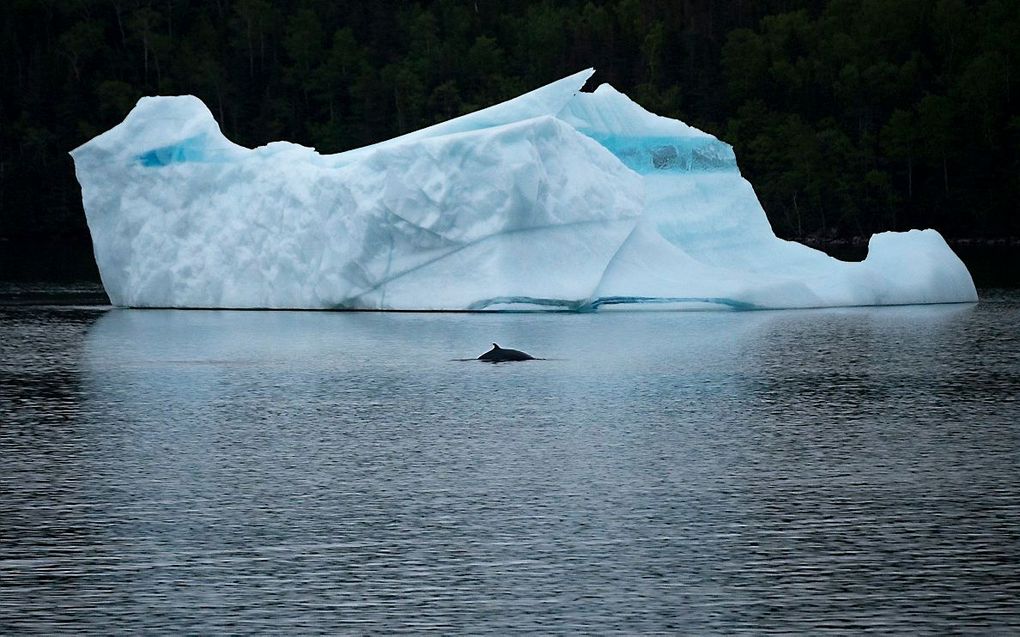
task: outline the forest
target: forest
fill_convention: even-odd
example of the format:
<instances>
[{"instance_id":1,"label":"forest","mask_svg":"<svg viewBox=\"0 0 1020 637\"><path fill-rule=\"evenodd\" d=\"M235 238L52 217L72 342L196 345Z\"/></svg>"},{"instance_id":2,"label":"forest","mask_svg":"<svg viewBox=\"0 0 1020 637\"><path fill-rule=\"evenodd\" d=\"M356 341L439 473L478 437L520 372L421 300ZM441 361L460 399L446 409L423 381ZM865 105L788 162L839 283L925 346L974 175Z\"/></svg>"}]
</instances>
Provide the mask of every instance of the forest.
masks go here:
<instances>
[{"instance_id":1,"label":"forest","mask_svg":"<svg viewBox=\"0 0 1020 637\"><path fill-rule=\"evenodd\" d=\"M1015 0L695 0L519 1L455 0L362 3L333 0L6 0L0 7L0 250L39 244L70 251L90 249L79 190L68 151L119 122L142 95L193 94L207 102L228 138L249 148L284 138L329 153L361 146L490 105L590 66L598 70L587 90L607 81L655 113L683 120L733 144L742 173L752 182L777 234L787 238L831 239L861 237L880 231L932 226L953 239L1020 236L1020 91L1020 3Z\"/></svg>"}]
</instances>

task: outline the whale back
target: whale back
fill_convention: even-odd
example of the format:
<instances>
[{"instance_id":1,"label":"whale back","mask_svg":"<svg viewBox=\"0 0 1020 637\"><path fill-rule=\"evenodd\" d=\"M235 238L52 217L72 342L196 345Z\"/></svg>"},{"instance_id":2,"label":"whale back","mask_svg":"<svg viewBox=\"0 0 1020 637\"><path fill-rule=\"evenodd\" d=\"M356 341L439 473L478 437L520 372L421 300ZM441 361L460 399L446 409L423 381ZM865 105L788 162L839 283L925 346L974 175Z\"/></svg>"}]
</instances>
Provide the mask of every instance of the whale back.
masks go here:
<instances>
[{"instance_id":1,"label":"whale back","mask_svg":"<svg viewBox=\"0 0 1020 637\"><path fill-rule=\"evenodd\" d=\"M515 361L534 360L534 357L522 351L513 349L501 348L497 343L493 343L492 349L478 357L478 360L490 362L502 362Z\"/></svg>"}]
</instances>

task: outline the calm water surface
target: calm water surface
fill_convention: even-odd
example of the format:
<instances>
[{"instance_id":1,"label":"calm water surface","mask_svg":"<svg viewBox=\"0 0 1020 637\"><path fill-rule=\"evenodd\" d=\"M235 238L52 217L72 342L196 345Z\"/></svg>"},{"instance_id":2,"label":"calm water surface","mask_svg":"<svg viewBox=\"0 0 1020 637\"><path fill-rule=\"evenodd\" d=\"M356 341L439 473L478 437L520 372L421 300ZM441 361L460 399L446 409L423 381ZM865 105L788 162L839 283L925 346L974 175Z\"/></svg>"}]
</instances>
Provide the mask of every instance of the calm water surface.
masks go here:
<instances>
[{"instance_id":1,"label":"calm water surface","mask_svg":"<svg viewBox=\"0 0 1020 637\"><path fill-rule=\"evenodd\" d=\"M483 632L713 633L1020 632L1020 294L990 293L977 305L734 313L422 314L133 311L23 303L0 306L0 633L223 632L311 633ZM485 352L492 340L548 360L498 365L459 360Z\"/></svg>"}]
</instances>

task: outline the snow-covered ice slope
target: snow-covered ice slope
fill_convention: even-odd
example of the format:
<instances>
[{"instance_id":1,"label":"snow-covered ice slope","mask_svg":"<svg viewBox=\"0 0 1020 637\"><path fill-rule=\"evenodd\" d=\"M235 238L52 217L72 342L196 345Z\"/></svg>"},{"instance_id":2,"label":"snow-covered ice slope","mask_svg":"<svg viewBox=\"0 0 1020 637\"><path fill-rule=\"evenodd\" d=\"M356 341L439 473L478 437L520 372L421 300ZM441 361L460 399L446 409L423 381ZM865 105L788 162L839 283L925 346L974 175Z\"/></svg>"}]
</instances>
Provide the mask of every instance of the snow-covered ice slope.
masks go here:
<instances>
[{"instance_id":1,"label":"snow-covered ice slope","mask_svg":"<svg viewBox=\"0 0 1020 637\"><path fill-rule=\"evenodd\" d=\"M122 123L72 152L103 283L114 304L137 307L443 309L733 308L738 309L975 301L976 294L969 272L934 230L876 234L864 263L844 263L802 245L777 239L749 183L740 176L732 149L714 137L675 120L652 115L606 84L591 93L579 92L593 71L587 70L501 104L379 144L331 156L282 141L249 151L225 139L204 103L192 96L143 98Z\"/></svg>"}]
</instances>

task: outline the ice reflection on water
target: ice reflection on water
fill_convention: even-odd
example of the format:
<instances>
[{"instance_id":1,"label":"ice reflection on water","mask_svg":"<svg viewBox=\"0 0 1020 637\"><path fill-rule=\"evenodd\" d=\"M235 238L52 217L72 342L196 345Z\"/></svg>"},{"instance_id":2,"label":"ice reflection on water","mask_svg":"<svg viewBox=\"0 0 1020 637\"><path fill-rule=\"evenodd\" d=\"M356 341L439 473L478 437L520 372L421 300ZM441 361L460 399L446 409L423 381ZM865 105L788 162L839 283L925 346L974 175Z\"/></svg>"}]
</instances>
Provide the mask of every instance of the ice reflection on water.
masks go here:
<instances>
[{"instance_id":1,"label":"ice reflection on water","mask_svg":"<svg viewBox=\"0 0 1020 637\"><path fill-rule=\"evenodd\" d=\"M494 315L113 311L59 308L0 308L0 610L0 632L83 630L291 631L638 632L931 631L1020 628L1020 479L1017 474L1020 368L1016 295L975 305L789 312ZM485 351L493 340L551 360L499 365L456 361Z\"/></svg>"}]
</instances>

